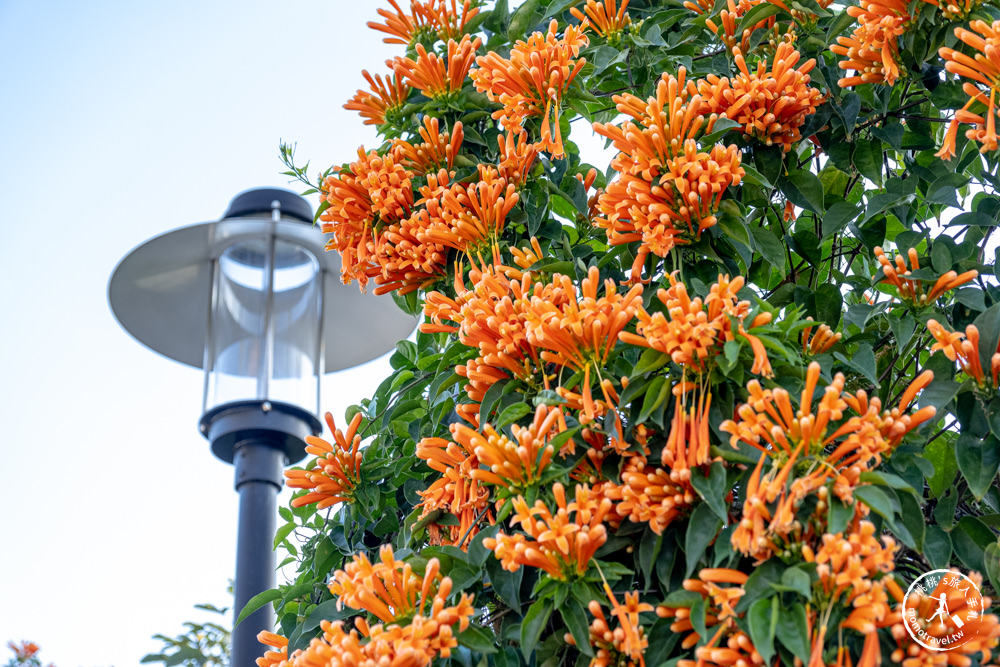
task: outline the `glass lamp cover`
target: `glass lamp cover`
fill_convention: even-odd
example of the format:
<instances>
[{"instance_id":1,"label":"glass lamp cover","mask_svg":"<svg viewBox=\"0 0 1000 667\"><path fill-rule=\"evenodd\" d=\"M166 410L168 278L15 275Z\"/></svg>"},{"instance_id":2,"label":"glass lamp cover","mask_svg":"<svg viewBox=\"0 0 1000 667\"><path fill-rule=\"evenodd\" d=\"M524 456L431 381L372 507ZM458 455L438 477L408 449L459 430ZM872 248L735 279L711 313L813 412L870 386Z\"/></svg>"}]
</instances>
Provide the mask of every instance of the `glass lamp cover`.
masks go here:
<instances>
[{"instance_id":1,"label":"glass lamp cover","mask_svg":"<svg viewBox=\"0 0 1000 667\"><path fill-rule=\"evenodd\" d=\"M272 236L238 241L224 250L216 261L205 365L206 372L205 411L225 403L248 400L284 402L318 413L319 372L322 367L322 275L319 262L309 250L295 243ZM276 224L301 224L296 221Z\"/></svg>"}]
</instances>

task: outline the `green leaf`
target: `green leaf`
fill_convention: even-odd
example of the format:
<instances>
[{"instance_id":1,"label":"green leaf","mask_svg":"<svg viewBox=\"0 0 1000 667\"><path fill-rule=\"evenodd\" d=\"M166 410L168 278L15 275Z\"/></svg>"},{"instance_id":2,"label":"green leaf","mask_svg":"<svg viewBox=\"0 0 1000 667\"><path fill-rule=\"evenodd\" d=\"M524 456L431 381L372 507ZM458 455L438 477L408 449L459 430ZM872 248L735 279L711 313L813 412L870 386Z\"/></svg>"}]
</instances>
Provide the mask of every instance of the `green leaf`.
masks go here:
<instances>
[{"instance_id":1,"label":"green leaf","mask_svg":"<svg viewBox=\"0 0 1000 667\"><path fill-rule=\"evenodd\" d=\"M670 385L664 377L660 376L652 380L644 398L643 405L636 423L643 423L647 420L654 410L664 403L670 391Z\"/></svg>"},{"instance_id":2,"label":"green leaf","mask_svg":"<svg viewBox=\"0 0 1000 667\"><path fill-rule=\"evenodd\" d=\"M831 329L836 330L839 324L842 315L843 305L843 297L837 284L827 283L820 286L816 291L816 307L818 318L821 322L825 322Z\"/></svg>"},{"instance_id":3,"label":"green leaf","mask_svg":"<svg viewBox=\"0 0 1000 667\"><path fill-rule=\"evenodd\" d=\"M526 32L529 27L529 23L533 17L541 2L540 0L525 0L515 11L511 17L507 32L511 43L526 36Z\"/></svg>"},{"instance_id":4,"label":"green leaf","mask_svg":"<svg viewBox=\"0 0 1000 667\"><path fill-rule=\"evenodd\" d=\"M909 547L918 551L923 551L926 532L926 525L921 504L915 493L902 489L895 492L900 504L899 516L895 521L895 531L902 541Z\"/></svg>"},{"instance_id":5,"label":"green leaf","mask_svg":"<svg viewBox=\"0 0 1000 667\"><path fill-rule=\"evenodd\" d=\"M1000 543L993 542L984 550L984 558L985 572L995 592L1000 590Z\"/></svg>"},{"instance_id":6,"label":"green leaf","mask_svg":"<svg viewBox=\"0 0 1000 667\"><path fill-rule=\"evenodd\" d=\"M880 187L882 186L882 164L883 156L882 141L873 140L871 141L859 141L855 143L854 164L860 173Z\"/></svg>"},{"instance_id":7,"label":"green leaf","mask_svg":"<svg viewBox=\"0 0 1000 667\"><path fill-rule=\"evenodd\" d=\"M824 204L824 188L822 182L817 176L807 169L798 169L792 168L787 175L778 179L778 187L793 203L805 209L821 214L825 211Z\"/></svg>"},{"instance_id":8,"label":"green leaf","mask_svg":"<svg viewBox=\"0 0 1000 667\"><path fill-rule=\"evenodd\" d=\"M704 476L698 469L692 469L690 481L693 487L704 500L719 519L726 522L728 515L728 508L725 498L730 489L726 479L727 475L725 467L722 463L717 461L711 465L708 475Z\"/></svg>"},{"instance_id":9,"label":"green leaf","mask_svg":"<svg viewBox=\"0 0 1000 667\"><path fill-rule=\"evenodd\" d=\"M824 239L836 233L839 233L846 225L854 220L863 212L864 208L846 201L838 201L831 206L823 217L822 226L822 235Z\"/></svg>"},{"instance_id":10,"label":"green leaf","mask_svg":"<svg viewBox=\"0 0 1000 667\"><path fill-rule=\"evenodd\" d=\"M800 568L794 567L785 571L781 578L780 589L778 584L774 584L775 589L797 592L805 598L810 599L812 594L811 589L812 583L809 574Z\"/></svg>"},{"instance_id":11,"label":"green leaf","mask_svg":"<svg viewBox=\"0 0 1000 667\"><path fill-rule=\"evenodd\" d=\"M774 268L780 271L784 269L785 261L785 250L783 245L777 235L771 230L761 227L750 227L755 248L754 249Z\"/></svg>"},{"instance_id":12,"label":"green leaf","mask_svg":"<svg viewBox=\"0 0 1000 667\"><path fill-rule=\"evenodd\" d=\"M980 439L969 433L963 433L958 439L955 446L955 455L958 467L968 484L970 490L977 501L981 500L1000 469L1000 440L991 435L984 439Z\"/></svg>"},{"instance_id":13,"label":"green leaf","mask_svg":"<svg viewBox=\"0 0 1000 667\"><path fill-rule=\"evenodd\" d=\"M276 589L269 589L256 595L249 600L246 605L241 611L234 626L238 626L244 619L264 606L269 603L282 598L282 594L280 590Z\"/></svg>"},{"instance_id":14,"label":"green leaf","mask_svg":"<svg viewBox=\"0 0 1000 667\"><path fill-rule=\"evenodd\" d=\"M996 352L1000 343L1000 303L996 303L976 318L974 324L978 329L980 337L979 344L979 352L981 368L988 370L991 366L991 358Z\"/></svg>"},{"instance_id":15,"label":"green leaf","mask_svg":"<svg viewBox=\"0 0 1000 667\"><path fill-rule=\"evenodd\" d=\"M778 598L776 597L770 600L762 599L755 602L750 608L748 615L749 632L752 643L763 659L765 664L769 664L774 654L774 640L778 623Z\"/></svg>"},{"instance_id":16,"label":"green leaf","mask_svg":"<svg viewBox=\"0 0 1000 667\"><path fill-rule=\"evenodd\" d=\"M893 513L892 503L884 491L877 487L872 485L863 485L854 489L853 495L871 508L877 514L888 520L892 521Z\"/></svg>"},{"instance_id":17,"label":"green leaf","mask_svg":"<svg viewBox=\"0 0 1000 667\"><path fill-rule=\"evenodd\" d=\"M955 553L967 568L981 573L985 571L985 549L996 542L996 536L984 523L974 516L963 516L951 533L952 544Z\"/></svg>"},{"instance_id":18,"label":"green leaf","mask_svg":"<svg viewBox=\"0 0 1000 667\"><path fill-rule=\"evenodd\" d=\"M913 316L908 313L902 313L895 311L888 314L889 324L897 343L899 349L904 348L911 338L915 330L916 325L916 321Z\"/></svg>"},{"instance_id":19,"label":"green leaf","mask_svg":"<svg viewBox=\"0 0 1000 667\"><path fill-rule=\"evenodd\" d=\"M926 532L923 553L933 569L943 569L948 567L952 553L952 543L948 533L936 524L931 524L926 527Z\"/></svg>"},{"instance_id":20,"label":"green leaf","mask_svg":"<svg viewBox=\"0 0 1000 667\"><path fill-rule=\"evenodd\" d=\"M669 355L654 349L650 348L643 352L638 361L633 368L629 378L636 378L649 372L657 370L667 364L670 360Z\"/></svg>"},{"instance_id":21,"label":"green leaf","mask_svg":"<svg viewBox=\"0 0 1000 667\"><path fill-rule=\"evenodd\" d=\"M840 533L845 530L854 513L854 509L853 505L846 505L838 499L831 498L829 502L828 523L828 531L833 534Z\"/></svg>"},{"instance_id":22,"label":"green leaf","mask_svg":"<svg viewBox=\"0 0 1000 667\"><path fill-rule=\"evenodd\" d=\"M685 552L687 564L686 578L690 578L699 566L699 562L709 543L714 540L722 525L722 521L716 516L708 503L698 505L692 513L688 525L685 538Z\"/></svg>"},{"instance_id":23,"label":"green leaf","mask_svg":"<svg viewBox=\"0 0 1000 667\"><path fill-rule=\"evenodd\" d=\"M504 569L498 559L491 557L485 561L485 568L494 592L505 604L516 612L521 610L520 589L525 568L520 568L515 572L510 572Z\"/></svg>"},{"instance_id":24,"label":"green leaf","mask_svg":"<svg viewBox=\"0 0 1000 667\"><path fill-rule=\"evenodd\" d=\"M531 406L526 403L514 403L503 409L497 418L494 427L501 428L516 421L532 412Z\"/></svg>"},{"instance_id":25,"label":"green leaf","mask_svg":"<svg viewBox=\"0 0 1000 667\"><path fill-rule=\"evenodd\" d=\"M594 653L590 643L589 625L585 611L581 603L574 597L570 597L560 607L560 611L563 621L574 638L577 649L586 656L593 657Z\"/></svg>"},{"instance_id":26,"label":"green leaf","mask_svg":"<svg viewBox=\"0 0 1000 667\"><path fill-rule=\"evenodd\" d=\"M792 654L800 659L805 664L809 662L810 648L808 622L806 610L802 604L797 602L789 608L783 609L778 616L776 635L778 639Z\"/></svg>"},{"instance_id":27,"label":"green leaf","mask_svg":"<svg viewBox=\"0 0 1000 667\"><path fill-rule=\"evenodd\" d=\"M751 28L761 22L779 13L786 13L778 6L771 3L762 3L752 8L743 15L736 29L735 34L742 35L744 31Z\"/></svg>"},{"instance_id":28,"label":"green leaf","mask_svg":"<svg viewBox=\"0 0 1000 667\"><path fill-rule=\"evenodd\" d=\"M492 654L497 652L496 639L494 633L483 627L474 624L470 624L466 629L458 634L455 638L459 644L479 653L484 654Z\"/></svg>"},{"instance_id":29,"label":"green leaf","mask_svg":"<svg viewBox=\"0 0 1000 667\"><path fill-rule=\"evenodd\" d=\"M525 660L529 662L541 635L547 624L553 608L553 600L546 598L533 603L528 610L522 622L520 632L521 650Z\"/></svg>"}]
</instances>

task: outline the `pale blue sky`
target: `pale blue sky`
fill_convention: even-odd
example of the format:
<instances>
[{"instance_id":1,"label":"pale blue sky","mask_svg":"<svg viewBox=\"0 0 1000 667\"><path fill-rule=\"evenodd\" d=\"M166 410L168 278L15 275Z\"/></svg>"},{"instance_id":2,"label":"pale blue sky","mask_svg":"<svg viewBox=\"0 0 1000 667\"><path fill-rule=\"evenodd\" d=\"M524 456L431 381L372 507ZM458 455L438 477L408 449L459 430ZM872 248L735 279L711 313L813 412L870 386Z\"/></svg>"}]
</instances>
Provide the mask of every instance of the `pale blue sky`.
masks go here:
<instances>
[{"instance_id":1,"label":"pale blue sky","mask_svg":"<svg viewBox=\"0 0 1000 667\"><path fill-rule=\"evenodd\" d=\"M237 497L232 488L232 468L214 458L196 428L201 408L202 374L147 351L120 329L107 306L107 282L117 262L138 244L173 228L220 218L233 195L255 186L289 187L278 157L279 139L298 142L298 156L320 167L352 160L360 143L373 144L375 133L341 105L365 84L359 71L385 72L384 61L401 52L365 26L387 2L330 0L236 0L155 2L0 0L0 403L0 664L9 657L5 641L28 639L40 644L42 660L60 667L129 667L158 646L152 633L178 634L183 621L211 618L191 608L197 602L229 604L224 590L234 568ZM370 394L389 370L386 362L325 377L322 406L340 419L346 406Z\"/></svg>"},{"instance_id":2,"label":"pale blue sky","mask_svg":"<svg viewBox=\"0 0 1000 667\"><path fill-rule=\"evenodd\" d=\"M383 71L383 61L399 52L364 26L382 3L333 0L256 0L203 2L67 1L0 0L0 306L0 665L9 658L5 641L27 639L42 645L41 658L60 667L129 667L157 646L150 635L179 633L182 621L202 617L191 606L201 601L227 605L225 586L234 569L236 506L231 467L214 459L196 428L201 406L201 374L147 351L119 328L107 305L107 281L117 262L135 246L171 228L220 218L232 196L249 187L287 185L278 156L279 139L299 142L299 155L317 165L350 160L360 142L372 143L375 134L341 106L364 82L359 70ZM346 406L372 391L388 367L329 376L324 383L324 408L341 417Z\"/></svg>"}]
</instances>

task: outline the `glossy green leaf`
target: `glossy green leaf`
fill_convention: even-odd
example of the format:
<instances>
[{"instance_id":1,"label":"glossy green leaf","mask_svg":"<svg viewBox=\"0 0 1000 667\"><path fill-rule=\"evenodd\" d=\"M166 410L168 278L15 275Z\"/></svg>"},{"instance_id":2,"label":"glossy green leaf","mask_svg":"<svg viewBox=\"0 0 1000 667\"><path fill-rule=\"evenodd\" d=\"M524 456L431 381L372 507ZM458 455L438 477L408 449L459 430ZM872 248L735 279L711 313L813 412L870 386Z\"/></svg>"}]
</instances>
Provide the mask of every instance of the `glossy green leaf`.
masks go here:
<instances>
[{"instance_id":1,"label":"glossy green leaf","mask_svg":"<svg viewBox=\"0 0 1000 667\"><path fill-rule=\"evenodd\" d=\"M520 633L521 649L522 654L526 660L530 660L543 631L547 625L553 609L553 602L550 598L536 601L532 604L525 615L521 625Z\"/></svg>"},{"instance_id":2,"label":"glossy green leaf","mask_svg":"<svg viewBox=\"0 0 1000 667\"><path fill-rule=\"evenodd\" d=\"M801 603L797 602L789 608L782 609L778 615L778 620L776 628L776 637L790 652L804 663L808 663L811 645L809 637L809 629L808 618L805 607Z\"/></svg>"},{"instance_id":3,"label":"glossy green leaf","mask_svg":"<svg viewBox=\"0 0 1000 667\"><path fill-rule=\"evenodd\" d=\"M752 604L747 616L750 638L754 646L763 659L765 664L769 664L775 652L774 641L778 624L779 611L778 606L778 597L770 599L761 599Z\"/></svg>"},{"instance_id":4,"label":"glossy green leaf","mask_svg":"<svg viewBox=\"0 0 1000 667\"><path fill-rule=\"evenodd\" d=\"M703 475L700 470L694 469L691 474L691 483L694 488L719 519L724 522L728 517L728 506L724 499L730 490L727 481L726 469L721 462L714 462L709 469L708 476Z\"/></svg>"},{"instance_id":5,"label":"glossy green leaf","mask_svg":"<svg viewBox=\"0 0 1000 667\"><path fill-rule=\"evenodd\" d=\"M685 546L684 550L687 562L686 577L690 578L699 567L699 562L709 544L714 540L722 525L721 521L707 503L697 505L690 518L685 537Z\"/></svg>"},{"instance_id":6,"label":"glossy green leaf","mask_svg":"<svg viewBox=\"0 0 1000 667\"><path fill-rule=\"evenodd\" d=\"M1000 469L1000 440L991 435L984 439L980 439L969 433L963 433L956 442L955 449L955 455L958 467L968 484L970 490L977 501L981 500Z\"/></svg>"}]
</instances>

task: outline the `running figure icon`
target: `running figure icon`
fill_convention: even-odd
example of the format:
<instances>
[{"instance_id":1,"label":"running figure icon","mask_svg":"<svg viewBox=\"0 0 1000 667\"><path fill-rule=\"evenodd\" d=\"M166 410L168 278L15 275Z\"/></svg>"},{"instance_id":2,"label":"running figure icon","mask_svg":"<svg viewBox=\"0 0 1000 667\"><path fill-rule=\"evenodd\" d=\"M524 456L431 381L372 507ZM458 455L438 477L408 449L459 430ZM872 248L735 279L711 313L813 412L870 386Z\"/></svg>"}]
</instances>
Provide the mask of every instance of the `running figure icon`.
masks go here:
<instances>
[{"instance_id":1,"label":"running figure icon","mask_svg":"<svg viewBox=\"0 0 1000 667\"><path fill-rule=\"evenodd\" d=\"M932 623L939 615L941 617L942 623L946 623L949 615L947 604L947 597L945 593L941 593L940 598L931 598L934 599L938 599L939 601L938 607L934 614L928 619L928 623Z\"/></svg>"}]
</instances>

